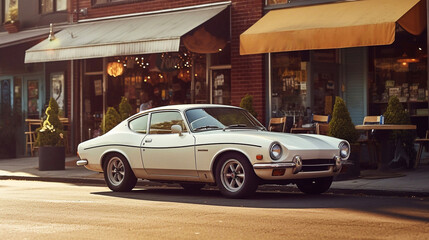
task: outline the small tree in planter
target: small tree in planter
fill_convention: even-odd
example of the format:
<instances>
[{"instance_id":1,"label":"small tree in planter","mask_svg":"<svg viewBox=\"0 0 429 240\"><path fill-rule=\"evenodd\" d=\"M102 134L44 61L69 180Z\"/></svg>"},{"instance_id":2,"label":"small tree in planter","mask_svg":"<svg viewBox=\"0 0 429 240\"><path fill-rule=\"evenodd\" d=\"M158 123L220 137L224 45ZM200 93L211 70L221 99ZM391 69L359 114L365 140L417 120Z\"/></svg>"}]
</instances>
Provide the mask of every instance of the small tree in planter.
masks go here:
<instances>
[{"instance_id":1,"label":"small tree in planter","mask_svg":"<svg viewBox=\"0 0 429 240\"><path fill-rule=\"evenodd\" d=\"M416 152L414 146L414 141L416 137L416 133L413 131L397 130L392 132L389 140L393 142L396 146L395 153L395 158L396 162L392 162L392 163L400 165L399 161L401 157L404 158L408 166L412 166L412 162L415 161L416 156ZM384 114L385 120L384 119L385 124L411 124L409 113L405 111L402 104L396 96L392 96L389 100L387 109ZM402 148L405 152L405 155L401 155Z\"/></svg>"},{"instance_id":2,"label":"small tree in planter","mask_svg":"<svg viewBox=\"0 0 429 240\"><path fill-rule=\"evenodd\" d=\"M119 113L121 117L121 120L124 120L131 116L132 108L132 107L129 102L127 98L123 96L122 95L121 101L119 105Z\"/></svg>"},{"instance_id":3,"label":"small tree in planter","mask_svg":"<svg viewBox=\"0 0 429 240\"><path fill-rule=\"evenodd\" d=\"M329 124L329 131L328 135L338 138L346 140L350 143L351 147L351 154L348 161L353 163L353 165L344 167L343 172L345 176L342 178L349 178L358 177L360 173L360 161L359 163L360 153L359 155L360 150L359 146L356 142L358 138L358 133L352 121L348 110L342 98L336 97L333 111L332 118Z\"/></svg>"},{"instance_id":4,"label":"small tree in planter","mask_svg":"<svg viewBox=\"0 0 429 240\"><path fill-rule=\"evenodd\" d=\"M247 94L241 99L240 106L241 108L245 109L250 113L251 113L256 119L258 115L256 111L254 110L253 105L253 96L248 94Z\"/></svg>"},{"instance_id":5,"label":"small tree in planter","mask_svg":"<svg viewBox=\"0 0 429 240\"><path fill-rule=\"evenodd\" d=\"M39 148L39 170L65 170L65 162L64 133L63 126L58 116L58 105L54 98L50 98L49 105L45 112L47 117L42 126L36 130L37 135L36 144Z\"/></svg>"},{"instance_id":6,"label":"small tree in planter","mask_svg":"<svg viewBox=\"0 0 429 240\"><path fill-rule=\"evenodd\" d=\"M107 110L106 114L103 116L103 120L100 127L101 127L102 131L103 134L108 132L109 131L121 122L121 116L114 107L109 107Z\"/></svg>"},{"instance_id":7,"label":"small tree in planter","mask_svg":"<svg viewBox=\"0 0 429 240\"><path fill-rule=\"evenodd\" d=\"M350 143L355 143L358 138L358 134L352 121L348 110L342 98L336 97L333 111L332 118L329 124L330 125L329 134L331 136L346 140Z\"/></svg>"}]
</instances>

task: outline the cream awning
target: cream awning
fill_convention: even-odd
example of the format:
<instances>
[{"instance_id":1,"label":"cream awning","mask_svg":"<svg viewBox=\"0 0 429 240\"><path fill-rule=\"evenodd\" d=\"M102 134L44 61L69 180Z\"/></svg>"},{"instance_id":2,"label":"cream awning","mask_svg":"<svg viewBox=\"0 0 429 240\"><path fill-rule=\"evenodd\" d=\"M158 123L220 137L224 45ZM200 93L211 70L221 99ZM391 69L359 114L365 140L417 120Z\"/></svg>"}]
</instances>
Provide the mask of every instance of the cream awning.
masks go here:
<instances>
[{"instance_id":1,"label":"cream awning","mask_svg":"<svg viewBox=\"0 0 429 240\"><path fill-rule=\"evenodd\" d=\"M8 32L1 32L0 35L0 48L9 47L28 42L35 40L39 40L49 35L49 28L39 28L35 29L32 29L28 30L20 31L16 33L9 34ZM63 26L59 26L55 29L58 30L63 29L67 25L61 25Z\"/></svg>"},{"instance_id":2,"label":"cream awning","mask_svg":"<svg viewBox=\"0 0 429 240\"><path fill-rule=\"evenodd\" d=\"M420 34L426 26L426 13L425 0L381 0L359 0L292 8L273 10L268 13L247 30L240 37L240 55L251 54L318 49L326 49L381 45L392 44L395 38L395 27L397 22L406 30L415 35Z\"/></svg>"},{"instance_id":3,"label":"cream awning","mask_svg":"<svg viewBox=\"0 0 429 240\"><path fill-rule=\"evenodd\" d=\"M180 41L181 36L187 33L218 14L223 10L228 7L229 3L214 6L197 8L195 9L143 15L143 16L123 18L118 19L76 24L55 34L56 40L50 41L47 39L31 48L26 51L25 59L25 63L42 62L95 58L113 56L132 55L150 53L171 52L175 52L179 51Z\"/></svg>"}]
</instances>

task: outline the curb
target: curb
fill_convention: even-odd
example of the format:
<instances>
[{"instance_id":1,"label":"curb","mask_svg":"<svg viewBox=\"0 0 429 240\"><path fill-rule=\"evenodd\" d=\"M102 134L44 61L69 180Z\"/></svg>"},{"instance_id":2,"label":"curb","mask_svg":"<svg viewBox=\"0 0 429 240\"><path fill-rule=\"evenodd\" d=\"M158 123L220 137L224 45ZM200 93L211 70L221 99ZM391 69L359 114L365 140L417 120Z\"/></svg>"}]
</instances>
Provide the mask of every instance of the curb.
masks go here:
<instances>
[{"instance_id":1,"label":"curb","mask_svg":"<svg viewBox=\"0 0 429 240\"><path fill-rule=\"evenodd\" d=\"M385 190L363 189L351 189L331 188L326 192L333 194L356 195L381 196L408 197L411 198L424 198L429 197L429 192L398 191ZM10 180L31 181L54 182L69 183L80 184L101 185L105 186L105 182L104 179L70 178L46 177L36 177L14 176L0 176L0 180ZM280 185L262 185L257 189L264 191L294 192L301 193L296 187ZM170 187L177 186L174 184L170 184L147 181L139 181L136 186L148 186L155 187L166 186Z\"/></svg>"}]
</instances>

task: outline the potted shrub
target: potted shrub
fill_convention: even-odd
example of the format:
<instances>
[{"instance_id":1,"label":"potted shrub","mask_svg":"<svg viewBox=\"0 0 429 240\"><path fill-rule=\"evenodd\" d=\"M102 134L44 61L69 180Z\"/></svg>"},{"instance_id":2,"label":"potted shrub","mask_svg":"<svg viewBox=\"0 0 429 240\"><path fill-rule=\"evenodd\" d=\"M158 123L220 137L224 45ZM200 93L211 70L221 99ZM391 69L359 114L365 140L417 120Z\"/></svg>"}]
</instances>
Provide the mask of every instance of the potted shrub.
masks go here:
<instances>
[{"instance_id":1,"label":"potted shrub","mask_svg":"<svg viewBox=\"0 0 429 240\"><path fill-rule=\"evenodd\" d=\"M253 96L248 94L247 94L241 99L240 106L241 108L245 109L251 113L256 119L258 115L256 111L254 110L253 105Z\"/></svg>"},{"instance_id":2,"label":"potted shrub","mask_svg":"<svg viewBox=\"0 0 429 240\"><path fill-rule=\"evenodd\" d=\"M39 171L50 170L65 170L65 158L64 135L63 126L59 119L58 114L58 105L54 98L50 98L49 105L45 111L46 115L46 119L41 127L36 130L37 135L36 144L39 148Z\"/></svg>"},{"instance_id":3,"label":"potted shrub","mask_svg":"<svg viewBox=\"0 0 429 240\"><path fill-rule=\"evenodd\" d=\"M103 117L103 119L100 127L102 131L102 134L104 134L111 130L113 128L118 124L121 122L121 116L114 107L109 107L107 110L106 114Z\"/></svg>"},{"instance_id":4,"label":"potted shrub","mask_svg":"<svg viewBox=\"0 0 429 240\"><path fill-rule=\"evenodd\" d=\"M8 11L8 15L6 20L4 24L4 28L10 33L15 33L19 31L19 27L18 12L18 6L19 5L15 4L11 6L10 6Z\"/></svg>"},{"instance_id":5,"label":"potted shrub","mask_svg":"<svg viewBox=\"0 0 429 240\"><path fill-rule=\"evenodd\" d=\"M16 148L17 138L16 134L17 132L21 133L20 129L22 120L22 114L17 109L13 108L8 104L1 104L0 109L0 158L16 158Z\"/></svg>"},{"instance_id":6,"label":"potted shrub","mask_svg":"<svg viewBox=\"0 0 429 240\"><path fill-rule=\"evenodd\" d=\"M336 179L344 179L355 178L360 175L360 160L359 162L360 154L360 145L356 143L359 135L352 121L348 110L343 99L337 96L335 100L334 108L333 109L332 118L329 124L329 131L328 135L338 138L346 140L350 143L351 149L351 154L348 161L349 164L345 164L341 173Z\"/></svg>"},{"instance_id":7,"label":"potted shrub","mask_svg":"<svg viewBox=\"0 0 429 240\"><path fill-rule=\"evenodd\" d=\"M415 131L395 130L390 133L389 139L385 139L390 142L390 146L392 146L389 157L391 159L395 159L389 163L395 167L406 165L406 166L411 167L416 157L416 151L414 147L414 141L416 137ZM405 110L402 104L396 96L392 96L389 100L387 108L383 115L385 119L384 122L386 124L411 124L409 113L405 111Z\"/></svg>"},{"instance_id":8,"label":"potted shrub","mask_svg":"<svg viewBox=\"0 0 429 240\"><path fill-rule=\"evenodd\" d=\"M129 102L127 98L123 96L122 95L121 101L119 105L119 113L121 117L121 121L126 119L131 116L132 111L132 107Z\"/></svg>"}]
</instances>

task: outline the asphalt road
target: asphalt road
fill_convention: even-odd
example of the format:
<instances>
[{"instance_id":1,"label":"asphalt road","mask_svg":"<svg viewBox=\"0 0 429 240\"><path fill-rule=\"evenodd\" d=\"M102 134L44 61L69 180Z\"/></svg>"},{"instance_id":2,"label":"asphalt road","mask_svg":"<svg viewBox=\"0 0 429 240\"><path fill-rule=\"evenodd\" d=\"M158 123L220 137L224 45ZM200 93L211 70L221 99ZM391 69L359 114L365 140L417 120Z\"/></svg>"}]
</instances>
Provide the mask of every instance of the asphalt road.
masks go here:
<instances>
[{"instance_id":1,"label":"asphalt road","mask_svg":"<svg viewBox=\"0 0 429 240\"><path fill-rule=\"evenodd\" d=\"M66 183L2 180L0 184L0 239L247 239L406 239L429 239L429 199L418 198L391 197L326 194L318 196L312 196L291 192L258 192L253 198L241 200L223 198L217 190L205 190L196 194L190 194L179 188L163 187L138 188L129 193L113 193L103 186L85 186Z\"/></svg>"}]
</instances>

